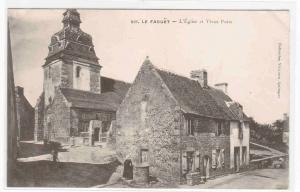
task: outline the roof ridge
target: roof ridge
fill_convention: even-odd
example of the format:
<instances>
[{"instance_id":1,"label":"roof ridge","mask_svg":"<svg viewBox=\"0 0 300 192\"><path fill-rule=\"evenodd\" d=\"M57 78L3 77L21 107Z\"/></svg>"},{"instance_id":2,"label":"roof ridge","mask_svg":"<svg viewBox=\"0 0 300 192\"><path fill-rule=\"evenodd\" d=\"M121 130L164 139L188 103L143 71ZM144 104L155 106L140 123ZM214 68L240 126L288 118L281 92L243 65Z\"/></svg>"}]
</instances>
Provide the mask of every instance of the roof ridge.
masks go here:
<instances>
[{"instance_id":1,"label":"roof ridge","mask_svg":"<svg viewBox=\"0 0 300 192\"><path fill-rule=\"evenodd\" d=\"M197 81L190 78L190 77L183 75L185 74L180 74L177 72L171 71L170 69L160 68L155 66L157 70L159 70L163 72L169 73L173 75L178 76L182 78L185 78L191 81L196 81L197 83Z\"/></svg>"},{"instance_id":2,"label":"roof ridge","mask_svg":"<svg viewBox=\"0 0 300 192\"><path fill-rule=\"evenodd\" d=\"M97 93L89 91L77 89L66 87L60 87L61 91L63 89L67 89L76 91L80 92L93 94L97 95L101 95L103 93Z\"/></svg>"},{"instance_id":3,"label":"roof ridge","mask_svg":"<svg viewBox=\"0 0 300 192\"><path fill-rule=\"evenodd\" d=\"M121 82L128 84L132 84L132 83L124 81L124 80L115 79L113 78L101 75L101 79L102 77L110 79Z\"/></svg>"}]
</instances>

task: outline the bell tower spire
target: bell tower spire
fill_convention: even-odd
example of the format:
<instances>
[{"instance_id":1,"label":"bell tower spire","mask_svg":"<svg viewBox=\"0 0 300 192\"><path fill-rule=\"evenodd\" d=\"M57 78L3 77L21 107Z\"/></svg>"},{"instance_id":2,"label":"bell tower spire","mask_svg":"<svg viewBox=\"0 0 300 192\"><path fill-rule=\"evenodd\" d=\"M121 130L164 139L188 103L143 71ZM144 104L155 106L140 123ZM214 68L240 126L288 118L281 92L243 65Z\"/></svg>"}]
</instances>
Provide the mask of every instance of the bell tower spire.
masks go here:
<instances>
[{"instance_id":1,"label":"bell tower spire","mask_svg":"<svg viewBox=\"0 0 300 192\"><path fill-rule=\"evenodd\" d=\"M67 27L80 27L81 20L80 19L80 15L77 11L76 9L67 9L63 14L64 17L63 18L62 23L64 24L64 28Z\"/></svg>"}]
</instances>

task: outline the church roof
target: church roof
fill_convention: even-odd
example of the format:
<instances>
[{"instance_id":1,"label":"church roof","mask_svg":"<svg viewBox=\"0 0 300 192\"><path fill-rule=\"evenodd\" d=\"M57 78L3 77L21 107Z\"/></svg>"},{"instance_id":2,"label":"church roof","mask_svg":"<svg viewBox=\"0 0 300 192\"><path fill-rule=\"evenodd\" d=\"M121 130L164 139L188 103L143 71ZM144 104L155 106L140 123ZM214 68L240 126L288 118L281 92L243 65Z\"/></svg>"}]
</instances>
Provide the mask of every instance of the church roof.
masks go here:
<instances>
[{"instance_id":1,"label":"church roof","mask_svg":"<svg viewBox=\"0 0 300 192\"><path fill-rule=\"evenodd\" d=\"M97 110L112 111L116 111L118 108L131 84L120 81L105 77L101 77L102 93L100 94L95 93L87 91L78 90L69 88L60 88L61 91L67 100L67 101L71 103L71 107Z\"/></svg>"},{"instance_id":2,"label":"church roof","mask_svg":"<svg viewBox=\"0 0 300 192\"><path fill-rule=\"evenodd\" d=\"M184 112L212 118L231 120L248 120L248 117L244 113L240 114L240 110L236 106L237 102L235 102L227 95L222 91L214 88L210 86L203 88L198 81L170 72L156 68L149 62L149 64L153 66L176 100Z\"/></svg>"},{"instance_id":3,"label":"church roof","mask_svg":"<svg viewBox=\"0 0 300 192\"><path fill-rule=\"evenodd\" d=\"M63 14L63 18L62 22L63 24L63 28L51 37L51 41L49 45L49 51L48 55L46 59L46 64L58 58L62 58L67 55L81 58L89 60L94 64L98 64L98 59L95 52L93 43L91 35L86 33L81 30L80 25L81 21L80 16L76 9L67 9Z\"/></svg>"}]
</instances>

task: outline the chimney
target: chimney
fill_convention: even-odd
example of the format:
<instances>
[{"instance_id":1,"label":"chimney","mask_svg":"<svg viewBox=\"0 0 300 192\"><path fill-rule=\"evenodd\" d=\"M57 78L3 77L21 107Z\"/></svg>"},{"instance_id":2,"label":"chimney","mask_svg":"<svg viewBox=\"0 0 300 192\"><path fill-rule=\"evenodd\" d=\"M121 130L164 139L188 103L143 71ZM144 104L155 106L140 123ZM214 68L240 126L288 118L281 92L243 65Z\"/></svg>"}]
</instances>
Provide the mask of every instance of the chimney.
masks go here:
<instances>
[{"instance_id":1,"label":"chimney","mask_svg":"<svg viewBox=\"0 0 300 192\"><path fill-rule=\"evenodd\" d=\"M200 70L195 70L191 71L190 76L193 79L199 82L202 88L206 88L208 87L207 76L207 71L204 69Z\"/></svg>"},{"instance_id":2,"label":"chimney","mask_svg":"<svg viewBox=\"0 0 300 192\"><path fill-rule=\"evenodd\" d=\"M220 90L224 92L226 95L227 93L228 83L218 83L214 85L216 86L215 87Z\"/></svg>"},{"instance_id":3,"label":"chimney","mask_svg":"<svg viewBox=\"0 0 300 192\"><path fill-rule=\"evenodd\" d=\"M15 89L16 94L19 95L23 95L24 93L24 88L19 86L16 86Z\"/></svg>"}]
</instances>

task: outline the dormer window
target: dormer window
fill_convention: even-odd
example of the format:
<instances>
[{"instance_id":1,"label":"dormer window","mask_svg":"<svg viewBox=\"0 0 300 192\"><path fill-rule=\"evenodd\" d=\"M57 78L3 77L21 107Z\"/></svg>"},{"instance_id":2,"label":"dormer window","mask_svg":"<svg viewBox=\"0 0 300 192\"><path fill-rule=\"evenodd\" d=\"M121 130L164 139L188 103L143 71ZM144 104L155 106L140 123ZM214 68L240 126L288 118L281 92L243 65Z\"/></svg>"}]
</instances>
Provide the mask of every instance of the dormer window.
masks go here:
<instances>
[{"instance_id":1,"label":"dormer window","mask_svg":"<svg viewBox=\"0 0 300 192\"><path fill-rule=\"evenodd\" d=\"M77 66L76 69L76 77L79 78L80 76L81 67L79 66Z\"/></svg>"}]
</instances>

